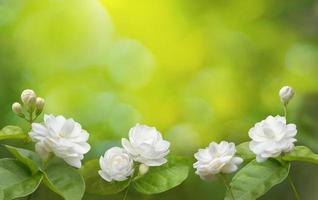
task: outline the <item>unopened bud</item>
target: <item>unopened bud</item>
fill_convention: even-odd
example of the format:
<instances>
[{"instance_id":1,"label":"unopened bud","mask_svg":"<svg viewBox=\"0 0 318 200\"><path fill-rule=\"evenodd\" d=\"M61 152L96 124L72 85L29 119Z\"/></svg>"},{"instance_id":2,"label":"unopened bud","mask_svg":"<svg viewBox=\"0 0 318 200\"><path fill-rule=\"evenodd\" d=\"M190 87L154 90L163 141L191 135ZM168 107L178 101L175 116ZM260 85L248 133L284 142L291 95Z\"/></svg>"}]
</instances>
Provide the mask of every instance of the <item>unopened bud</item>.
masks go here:
<instances>
[{"instance_id":1,"label":"unopened bud","mask_svg":"<svg viewBox=\"0 0 318 200\"><path fill-rule=\"evenodd\" d=\"M149 170L149 167L148 166L144 164L140 164L139 169L139 174L142 175L146 174Z\"/></svg>"},{"instance_id":2,"label":"unopened bud","mask_svg":"<svg viewBox=\"0 0 318 200\"><path fill-rule=\"evenodd\" d=\"M16 102L12 104L12 111L16 114L20 116L23 115L22 111L22 107L20 103Z\"/></svg>"},{"instance_id":3,"label":"unopened bud","mask_svg":"<svg viewBox=\"0 0 318 200\"><path fill-rule=\"evenodd\" d=\"M35 102L36 108L36 114L39 115L42 111L44 107L45 104L45 100L42 98L41 97L37 97L36 100L36 104Z\"/></svg>"},{"instance_id":4,"label":"unopened bud","mask_svg":"<svg viewBox=\"0 0 318 200\"><path fill-rule=\"evenodd\" d=\"M27 89L23 91L21 95L21 99L24 104L30 108L34 107L36 102L36 95L34 91L30 89Z\"/></svg>"},{"instance_id":5,"label":"unopened bud","mask_svg":"<svg viewBox=\"0 0 318 200\"><path fill-rule=\"evenodd\" d=\"M288 86L285 86L281 88L279 92L279 94L281 101L285 104L283 105L287 105L291 99L292 99L294 95L294 91L292 87Z\"/></svg>"}]
</instances>

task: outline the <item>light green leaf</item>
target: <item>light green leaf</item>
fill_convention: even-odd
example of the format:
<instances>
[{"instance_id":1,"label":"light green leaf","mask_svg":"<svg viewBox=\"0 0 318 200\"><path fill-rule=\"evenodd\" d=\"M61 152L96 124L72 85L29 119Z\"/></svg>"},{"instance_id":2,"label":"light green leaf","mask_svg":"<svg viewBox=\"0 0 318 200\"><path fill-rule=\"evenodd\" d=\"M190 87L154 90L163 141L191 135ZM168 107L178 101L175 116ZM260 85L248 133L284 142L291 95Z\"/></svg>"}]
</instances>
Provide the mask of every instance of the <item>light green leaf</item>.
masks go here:
<instances>
[{"instance_id":1,"label":"light green leaf","mask_svg":"<svg viewBox=\"0 0 318 200\"><path fill-rule=\"evenodd\" d=\"M175 187L179 185L187 178L189 170L187 163L184 159L171 157L165 165L158 167L151 167L148 173L143 176L137 178L134 182L134 186L136 190L142 193L147 194L152 194L164 192Z\"/></svg>"},{"instance_id":2,"label":"light green leaf","mask_svg":"<svg viewBox=\"0 0 318 200\"><path fill-rule=\"evenodd\" d=\"M84 181L82 177L77 170L70 166L60 159L55 158L49 161L46 170L42 173L44 173L44 182L46 186L53 191L61 196L66 200L81 200L83 196L85 189L85 185Z\"/></svg>"},{"instance_id":3,"label":"light green leaf","mask_svg":"<svg viewBox=\"0 0 318 200\"><path fill-rule=\"evenodd\" d=\"M14 146L5 145L6 148L21 162L27 166L28 166L32 173L33 174L37 173L41 168L42 166L42 162L38 154L32 151L25 149L13 147Z\"/></svg>"},{"instance_id":4,"label":"light green leaf","mask_svg":"<svg viewBox=\"0 0 318 200\"><path fill-rule=\"evenodd\" d=\"M245 161L250 161L254 159L255 159L255 155L249 148L249 142L246 142L242 143L236 146L236 154L240 156Z\"/></svg>"},{"instance_id":5,"label":"light green leaf","mask_svg":"<svg viewBox=\"0 0 318 200\"><path fill-rule=\"evenodd\" d=\"M14 159L4 158L6 159L0 159L0 194L1 200L10 200L15 199L20 197L24 197L32 193L36 190L40 183L42 179L42 174L40 173L32 176L30 172L23 164L18 161Z\"/></svg>"},{"instance_id":6,"label":"light green leaf","mask_svg":"<svg viewBox=\"0 0 318 200\"><path fill-rule=\"evenodd\" d=\"M13 126L9 125L10 126L5 126L2 130L1 128L0 135L0 140L11 139L24 139L26 138L26 134L24 134L22 129L21 128L17 126Z\"/></svg>"},{"instance_id":7,"label":"light green leaf","mask_svg":"<svg viewBox=\"0 0 318 200\"><path fill-rule=\"evenodd\" d=\"M85 179L86 189L87 192L93 194L106 195L115 194L120 192L126 188L129 184L129 180L123 181L117 182L119 181L108 182L103 179L99 176L98 171L100 169L98 160L93 160L86 162L84 166L81 169L81 173Z\"/></svg>"},{"instance_id":8,"label":"light green leaf","mask_svg":"<svg viewBox=\"0 0 318 200\"><path fill-rule=\"evenodd\" d=\"M318 164L318 154L313 153L308 147L302 146L296 146L294 150L290 152L285 154L282 158L283 160L288 161L302 161L311 163L316 164Z\"/></svg>"},{"instance_id":9,"label":"light green leaf","mask_svg":"<svg viewBox=\"0 0 318 200\"><path fill-rule=\"evenodd\" d=\"M271 159L260 163L259 163L254 160L241 169L233 178L231 184L232 191L235 198L235 200L254 200L260 197L273 187L283 181L287 176L289 172L290 164L281 165L278 161ZM232 200L231 195L227 192L225 200Z\"/></svg>"}]
</instances>

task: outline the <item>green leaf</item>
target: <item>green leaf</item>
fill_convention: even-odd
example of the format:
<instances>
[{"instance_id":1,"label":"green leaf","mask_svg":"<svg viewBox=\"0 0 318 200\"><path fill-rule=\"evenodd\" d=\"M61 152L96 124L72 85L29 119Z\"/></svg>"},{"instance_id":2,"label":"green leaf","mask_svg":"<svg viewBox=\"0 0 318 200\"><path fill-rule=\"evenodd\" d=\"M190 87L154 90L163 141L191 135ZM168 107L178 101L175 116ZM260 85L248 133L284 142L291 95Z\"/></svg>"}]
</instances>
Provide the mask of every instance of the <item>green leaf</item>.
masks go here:
<instances>
[{"instance_id":1,"label":"green leaf","mask_svg":"<svg viewBox=\"0 0 318 200\"><path fill-rule=\"evenodd\" d=\"M143 176L137 178L134 182L134 186L136 190L142 193L147 194L152 194L164 192L177 186L181 184L188 176L189 168L186 160L179 158L175 158L171 157L165 165L158 167L151 167L148 173Z\"/></svg>"},{"instance_id":2,"label":"green leaf","mask_svg":"<svg viewBox=\"0 0 318 200\"><path fill-rule=\"evenodd\" d=\"M250 150L249 146L249 142L245 142L243 143L242 143L236 146L236 154L240 156L245 161L250 161L254 159L255 159L255 154Z\"/></svg>"},{"instance_id":3,"label":"green leaf","mask_svg":"<svg viewBox=\"0 0 318 200\"><path fill-rule=\"evenodd\" d=\"M8 125L10 126L5 126L2 130L1 128L0 135L0 140L11 139L25 139L26 137L26 136L23 132L23 131L20 127L16 126L14 126Z\"/></svg>"},{"instance_id":4,"label":"green leaf","mask_svg":"<svg viewBox=\"0 0 318 200\"><path fill-rule=\"evenodd\" d=\"M288 161L302 161L311 163L316 164L318 164L318 154L313 153L308 147L302 146L296 146L294 150L290 152L285 154L282 158L283 160Z\"/></svg>"},{"instance_id":5,"label":"green leaf","mask_svg":"<svg viewBox=\"0 0 318 200\"><path fill-rule=\"evenodd\" d=\"M27 166L31 170L32 174L34 174L38 172L41 168L42 166L42 162L38 154L32 151L25 149L13 147L14 146L5 145L5 146L8 150L11 153L21 162Z\"/></svg>"},{"instance_id":6,"label":"green leaf","mask_svg":"<svg viewBox=\"0 0 318 200\"><path fill-rule=\"evenodd\" d=\"M232 191L235 198L235 200L254 200L260 197L273 187L283 181L287 176L289 172L290 164L281 165L278 161L271 159L260 163L259 163L254 160L241 169L233 178L231 184ZM231 195L227 192L225 200L232 200Z\"/></svg>"},{"instance_id":7,"label":"green leaf","mask_svg":"<svg viewBox=\"0 0 318 200\"><path fill-rule=\"evenodd\" d=\"M84 166L81 169L81 173L83 176L85 180L86 186L86 191L89 193L93 194L106 195L115 194L120 192L126 188L129 184L129 180L123 181L117 182L119 181L108 182L103 179L99 176L98 171L100 169L99 162L98 160L92 160L87 162L86 162Z\"/></svg>"},{"instance_id":8,"label":"green leaf","mask_svg":"<svg viewBox=\"0 0 318 200\"><path fill-rule=\"evenodd\" d=\"M0 159L0 194L1 200L9 200L18 198L26 196L32 193L36 190L40 183L42 179L42 174L40 173L32 176L27 168L23 164L18 161L14 159L4 158L6 159Z\"/></svg>"},{"instance_id":9,"label":"green leaf","mask_svg":"<svg viewBox=\"0 0 318 200\"><path fill-rule=\"evenodd\" d=\"M59 159L55 158L48 162L47 167L45 171L43 171L44 175L44 184L50 189L61 196L66 200L81 200L83 196L85 189L85 184L83 178L76 169L68 165L63 161Z\"/></svg>"}]
</instances>

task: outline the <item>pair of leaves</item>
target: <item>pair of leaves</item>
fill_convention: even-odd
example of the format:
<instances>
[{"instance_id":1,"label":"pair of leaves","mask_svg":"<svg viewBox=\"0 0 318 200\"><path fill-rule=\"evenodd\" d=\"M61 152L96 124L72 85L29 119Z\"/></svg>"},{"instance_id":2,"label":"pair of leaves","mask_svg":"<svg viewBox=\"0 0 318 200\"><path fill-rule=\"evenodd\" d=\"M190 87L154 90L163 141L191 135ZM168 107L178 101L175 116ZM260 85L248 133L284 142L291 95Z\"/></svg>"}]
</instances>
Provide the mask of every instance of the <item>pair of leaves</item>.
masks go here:
<instances>
[{"instance_id":1,"label":"pair of leaves","mask_svg":"<svg viewBox=\"0 0 318 200\"><path fill-rule=\"evenodd\" d=\"M271 188L284 180L288 175L291 161L298 161L307 162L315 164L318 164L318 154L313 153L310 149L304 146L296 146L294 150L276 159L268 159L267 161L259 163L255 161L255 154L250 151L248 141L237 146L237 154L243 158L246 161L252 160L235 175L232 180L231 185L232 190L235 200L249 200L256 199L264 194ZM230 193L226 193L226 200L231 200L232 198Z\"/></svg>"},{"instance_id":2,"label":"pair of leaves","mask_svg":"<svg viewBox=\"0 0 318 200\"><path fill-rule=\"evenodd\" d=\"M187 178L189 170L188 166L185 160L180 158L170 157L165 165L158 167L150 167L149 171L145 175L139 176L132 180L132 184L135 189L139 192L145 194L154 194L163 192L173 188L180 184ZM87 186L86 191L89 193L103 195L115 194L122 191L129 186L129 180L119 182L115 181L111 182L110 183L104 180L99 176L98 171L100 168L98 160L93 160L86 163L82 169L81 172L85 180Z\"/></svg>"},{"instance_id":3,"label":"pair of leaves","mask_svg":"<svg viewBox=\"0 0 318 200\"><path fill-rule=\"evenodd\" d=\"M36 190L40 183L42 179L42 174L40 173L33 175L30 172L22 163L14 159L6 158L0 160L0 199L5 200L9 200L18 198L26 196L32 193Z\"/></svg>"},{"instance_id":4,"label":"pair of leaves","mask_svg":"<svg viewBox=\"0 0 318 200\"><path fill-rule=\"evenodd\" d=\"M269 159L269 160L259 163L254 160L249 163L244 167L234 176L230 185L234 196L235 200L254 200L258 198L264 194L274 186L278 184L284 180L288 176L290 165L289 163L284 165L273 159ZM228 192L225 198L227 200L233 200L230 193Z\"/></svg>"},{"instance_id":5,"label":"pair of leaves","mask_svg":"<svg viewBox=\"0 0 318 200\"><path fill-rule=\"evenodd\" d=\"M46 167L43 166L41 160L38 155L34 152L25 149L17 148L10 146L5 147L19 160L14 162L25 164L20 170L27 170L31 177L41 177L39 184L43 177L43 183L52 190L67 200L80 200L84 193L85 189L85 185L84 181L82 177L78 172L78 171L68 165L64 162L59 159L53 159L48 162ZM21 191L21 196L25 196L29 194L26 190ZM13 199L9 195L7 198L7 194L4 194L6 200ZM19 184L25 184L21 178ZM0 185L0 198L2 188ZM26 165L28 169L24 169ZM0 168L0 176L2 171ZM38 185L36 185L35 190Z\"/></svg>"}]
</instances>

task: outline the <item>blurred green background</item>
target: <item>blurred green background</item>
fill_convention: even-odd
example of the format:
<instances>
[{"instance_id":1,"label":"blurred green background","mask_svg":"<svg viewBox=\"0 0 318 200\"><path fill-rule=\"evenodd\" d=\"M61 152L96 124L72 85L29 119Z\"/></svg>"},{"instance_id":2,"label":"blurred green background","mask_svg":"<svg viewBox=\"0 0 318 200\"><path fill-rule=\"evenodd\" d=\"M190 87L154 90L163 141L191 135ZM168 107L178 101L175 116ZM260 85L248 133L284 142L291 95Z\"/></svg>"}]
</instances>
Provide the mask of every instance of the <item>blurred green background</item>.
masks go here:
<instances>
[{"instance_id":1,"label":"blurred green background","mask_svg":"<svg viewBox=\"0 0 318 200\"><path fill-rule=\"evenodd\" d=\"M247 131L257 122L271 114L275 115L284 113L277 94L280 87L287 84L293 86L296 91L296 95L289 107L290 121L298 124L298 144L305 144L318 151L318 2L313 0L291 0L287 1L261 0L247 0L243 1L229 0L161 0L155 1L141 0L0 0L0 125L15 124L28 127L11 112L11 104L19 99L22 89L31 88L46 100L45 113L62 114L67 117L72 117L83 125L89 132L92 149L85 159L97 158L108 148L119 144L120 138L127 137L128 130L138 122L157 127L172 144L172 153L192 157L194 152L212 141L229 140L237 143L248 140ZM131 190L128 200L222 199L225 191L220 182L202 182L192 171L187 181L177 188L163 194L151 196L140 195ZM292 169L292 174L303 200L318 200L318 167L307 164L295 164ZM293 199L291 191L285 182L272 190L262 198L272 200ZM42 187L33 198L51 200L60 198ZM87 200L109 199L114 200L122 198L122 194L109 197L85 196ZM2 148L1 155L8 155Z\"/></svg>"}]
</instances>

